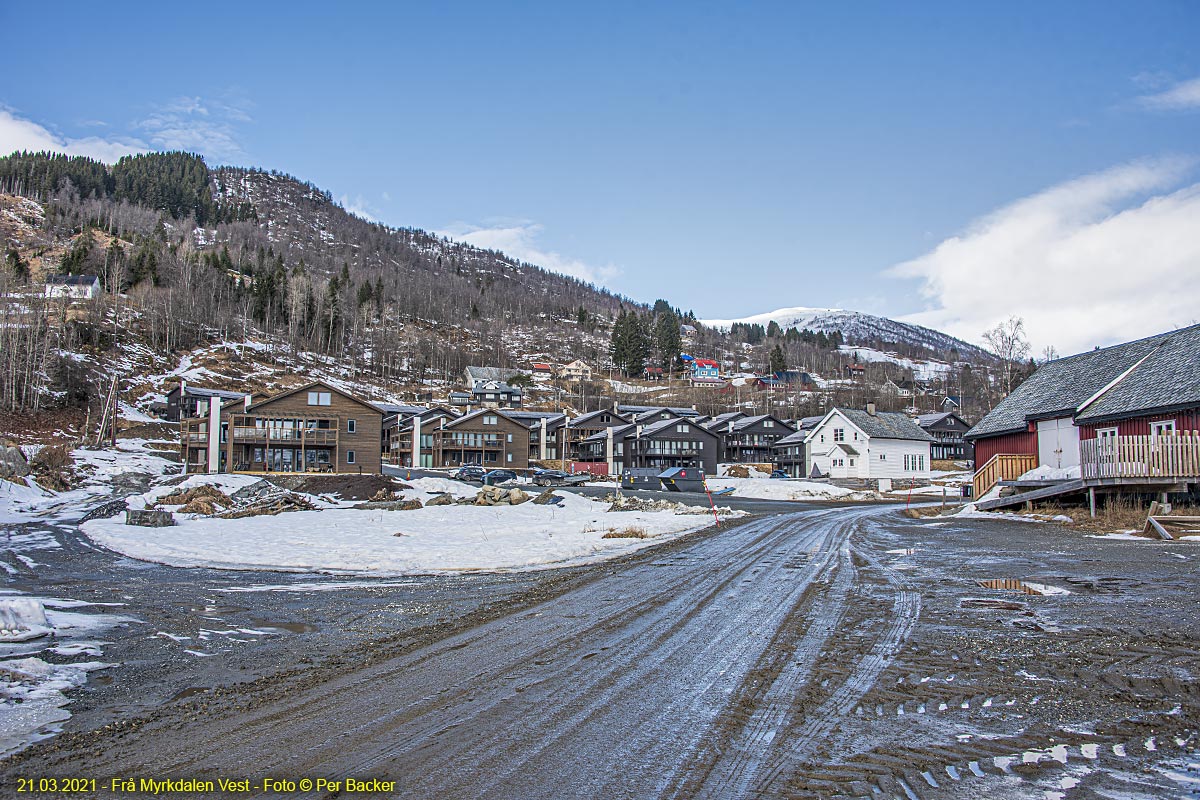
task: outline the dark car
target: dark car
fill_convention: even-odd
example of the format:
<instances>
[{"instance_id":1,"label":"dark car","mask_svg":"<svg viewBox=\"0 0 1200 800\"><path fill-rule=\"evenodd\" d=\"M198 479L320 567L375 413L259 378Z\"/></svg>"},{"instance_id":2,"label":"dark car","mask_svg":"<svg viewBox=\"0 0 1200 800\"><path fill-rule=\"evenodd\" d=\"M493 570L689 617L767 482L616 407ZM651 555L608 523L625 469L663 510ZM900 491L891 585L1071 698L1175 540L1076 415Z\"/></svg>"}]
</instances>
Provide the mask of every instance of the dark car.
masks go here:
<instances>
[{"instance_id":1,"label":"dark car","mask_svg":"<svg viewBox=\"0 0 1200 800\"><path fill-rule=\"evenodd\" d=\"M452 476L455 480L474 482L482 482L487 472L483 467L476 465L466 465L459 468Z\"/></svg>"},{"instance_id":2,"label":"dark car","mask_svg":"<svg viewBox=\"0 0 1200 800\"><path fill-rule=\"evenodd\" d=\"M532 475L532 482L537 485L542 486L552 486L564 484L571 475L565 471L554 469L538 469Z\"/></svg>"},{"instance_id":3,"label":"dark car","mask_svg":"<svg viewBox=\"0 0 1200 800\"><path fill-rule=\"evenodd\" d=\"M511 470L505 469L495 469L483 475L482 479L483 485L495 485L510 481L515 481L517 477L516 473Z\"/></svg>"},{"instance_id":4,"label":"dark car","mask_svg":"<svg viewBox=\"0 0 1200 800\"><path fill-rule=\"evenodd\" d=\"M775 470L771 472L769 477L772 479L786 479L790 476L783 470Z\"/></svg>"}]
</instances>

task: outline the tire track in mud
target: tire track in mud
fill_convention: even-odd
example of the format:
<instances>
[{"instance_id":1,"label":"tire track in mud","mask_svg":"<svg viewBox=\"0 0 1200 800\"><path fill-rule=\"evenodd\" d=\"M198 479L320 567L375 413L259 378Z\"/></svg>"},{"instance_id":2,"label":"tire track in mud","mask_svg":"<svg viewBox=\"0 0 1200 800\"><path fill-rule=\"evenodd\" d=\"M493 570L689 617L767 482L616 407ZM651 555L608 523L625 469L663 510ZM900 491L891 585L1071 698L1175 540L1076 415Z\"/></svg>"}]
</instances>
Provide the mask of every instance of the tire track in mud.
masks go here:
<instances>
[{"instance_id":1,"label":"tire track in mud","mask_svg":"<svg viewBox=\"0 0 1200 800\"><path fill-rule=\"evenodd\" d=\"M677 783L670 794L675 797L715 798L784 795L783 781L811 760L812 752L873 687L915 625L920 613L920 595L907 589L897 573L878 562L862 546L845 542L839 568L826 594L817 600L821 605L814 622L794 646L792 658L773 683L748 721L732 740L720 744L716 763L706 771L698 786L695 773L691 780ZM859 642L857 656L840 650L831 656L823 647L844 617L852 585L860 581L864 567L881 576L894 595L891 612L883 629L872 634L873 642ZM838 682L825 681L819 688L811 685L814 671L820 661L834 660ZM820 692L828 693L815 709L802 699Z\"/></svg>"},{"instance_id":2,"label":"tire track in mud","mask_svg":"<svg viewBox=\"0 0 1200 800\"><path fill-rule=\"evenodd\" d=\"M655 776L679 763L680 754L705 735L811 583L830 562L842 559L851 521L873 510L810 511L755 522L724 531L600 578L552 600L393 659L337 678L258 708L207 719L188 719L186 732L172 726L171 715L135 736L120 737L116 747L71 761L72 768L120 774L132 767L161 774L193 774L232 769L256 774L407 775L406 793L415 796L560 796L566 783L585 793L643 796L654 791ZM632 762L650 783L633 787L615 779ZM219 752L194 747L198 740L223 742Z\"/></svg>"}]
</instances>

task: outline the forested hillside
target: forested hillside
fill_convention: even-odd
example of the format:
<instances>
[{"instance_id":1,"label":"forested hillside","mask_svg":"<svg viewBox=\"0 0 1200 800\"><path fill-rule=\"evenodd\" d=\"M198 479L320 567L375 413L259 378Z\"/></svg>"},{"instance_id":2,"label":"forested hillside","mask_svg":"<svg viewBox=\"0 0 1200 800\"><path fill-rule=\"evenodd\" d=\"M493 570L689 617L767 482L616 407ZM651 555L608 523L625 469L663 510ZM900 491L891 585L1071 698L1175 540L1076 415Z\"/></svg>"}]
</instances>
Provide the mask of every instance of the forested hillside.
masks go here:
<instances>
[{"instance_id":1,"label":"forested hillside","mask_svg":"<svg viewBox=\"0 0 1200 800\"><path fill-rule=\"evenodd\" d=\"M859 358L841 347L852 343L886 347L878 332L858 332L859 343L837 331L738 323L729 332L706 327L665 299L651 307L575 279L416 229L388 227L349 215L326 191L285 174L233 167L209 168L199 156L176 152L124 157L111 167L90 159L45 153L18 153L0 160L0 224L5 268L0 270L0 345L0 408L20 409L56 402L88 402L104 378L134 345L161 359L223 342L264 341L297 363L311 357L336 366L341 375L365 385L413 391L455 383L467 364L527 367L532 359L563 363L577 359L628 377L639 377L645 364L681 372L680 351L719 360L728 373L805 369L836 377L847 360ZM41 296L44 276L60 272L100 276L107 298L80 311ZM913 374L903 358L872 365L869 375L880 382ZM958 354L901 342L902 355L956 361ZM580 394L579 404L598 403L615 385ZM685 342L679 335L681 321L697 328Z\"/></svg>"}]
</instances>

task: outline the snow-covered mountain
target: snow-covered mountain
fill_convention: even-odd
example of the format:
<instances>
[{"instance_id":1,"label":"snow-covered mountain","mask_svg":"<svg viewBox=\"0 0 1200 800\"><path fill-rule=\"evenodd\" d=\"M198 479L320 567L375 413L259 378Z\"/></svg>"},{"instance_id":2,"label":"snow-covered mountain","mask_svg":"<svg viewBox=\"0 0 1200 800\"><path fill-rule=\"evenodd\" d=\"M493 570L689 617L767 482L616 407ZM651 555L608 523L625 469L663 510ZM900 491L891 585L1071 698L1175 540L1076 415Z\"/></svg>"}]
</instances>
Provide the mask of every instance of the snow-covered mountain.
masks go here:
<instances>
[{"instance_id":1,"label":"snow-covered mountain","mask_svg":"<svg viewBox=\"0 0 1200 800\"><path fill-rule=\"evenodd\" d=\"M767 326L772 320L785 330L792 327L828 333L840 330L846 342L865 344L877 341L902 343L944 353L956 348L962 358L967 360L990 359L994 357L982 349L962 340L932 329L860 312L841 309L798 307L792 307L738 319L716 319L702 320L701 324L714 328L727 329L734 323L756 324Z\"/></svg>"}]
</instances>

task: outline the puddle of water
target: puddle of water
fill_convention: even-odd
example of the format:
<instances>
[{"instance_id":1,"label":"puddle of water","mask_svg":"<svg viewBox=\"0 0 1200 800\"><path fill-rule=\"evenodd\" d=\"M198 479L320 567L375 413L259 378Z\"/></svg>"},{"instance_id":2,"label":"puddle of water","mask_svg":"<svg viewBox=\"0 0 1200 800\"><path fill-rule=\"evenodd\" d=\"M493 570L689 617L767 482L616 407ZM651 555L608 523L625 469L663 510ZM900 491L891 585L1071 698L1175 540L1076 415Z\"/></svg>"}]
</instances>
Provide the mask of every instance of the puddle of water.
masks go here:
<instances>
[{"instance_id":1,"label":"puddle of water","mask_svg":"<svg viewBox=\"0 0 1200 800\"><path fill-rule=\"evenodd\" d=\"M990 598L964 598L960 600L960 607L965 608L973 608L994 609L1018 611L1026 608L1025 604L1020 602Z\"/></svg>"},{"instance_id":2,"label":"puddle of water","mask_svg":"<svg viewBox=\"0 0 1200 800\"><path fill-rule=\"evenodd\" d=\"M214 605L194 606L190 609L194 612L207 615L218 615L238 613L248 610L247 607L232 605Z\"/></svg>"},{"instance_id":3,"label":"puddle of water","mask_svg":"<svg viewBox=\"0 0 1200 800\"><path fill-rule=\"evenodd\" d=\"M1041 587L1037 587L1027 584L1020 580L1011 578L1000 578L996 579L978 580L977 582L981 587L998 590L1019 592L1030 595L1042 595L1046 593L1040 590Z\"/></svg>"},{"instance_id":4,"label":"puddle of water","mask_svg":"<svg viewBox=\"0 0 1200 800\"><path fill-rule=\"evenodd\" d=\"M187 687L173 695L167 702L172 702L188 698L209 691L209 687Z\"/></svg>"},{"instance_id":5,"label":"puddle of water","mask_svg":"<svg viewBox=\"0 0 1200 800\"><path fill-rule=\"evenodd\" d=\"M274 631L284 631L295 634L302 634L311 633L319 630L317 626L311 624L299 622L280 622L256 619L251 621L255 627Z\"/></svg>"}]
</instances>

